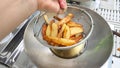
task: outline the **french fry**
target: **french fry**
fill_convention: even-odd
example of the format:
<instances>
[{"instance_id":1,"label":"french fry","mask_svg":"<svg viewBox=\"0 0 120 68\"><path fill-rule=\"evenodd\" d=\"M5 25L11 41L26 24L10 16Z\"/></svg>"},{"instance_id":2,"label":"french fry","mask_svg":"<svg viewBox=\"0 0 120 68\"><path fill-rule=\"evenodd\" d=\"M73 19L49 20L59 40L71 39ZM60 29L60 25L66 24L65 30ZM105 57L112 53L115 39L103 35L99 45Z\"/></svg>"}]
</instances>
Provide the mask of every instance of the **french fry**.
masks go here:
<instances>
[{"instance_id":1,"label":"french fry","mask_svg":"<svg viewBox=\"0 0 120 68\"><path fill-rule=\"evenodd\" d=\"M70 27L71 36L76 34L81 33L83 32L83 28L81 27Z\"/></svg>"},{"instance_id":2,"label":"french fry","mask_svg":"<svg viewBox=\"0 0 120 68\"><path fill-rule=\"evenodd\" d=\"M46 14L44 17L44 18L47 23L48 24L44 24L42 28L42 34L44 41L45 39L47 43L54 46L63 46L61 47L66 46L70 46L78 42L83 38L83 33L82 35L83 29L82 25L81 25L77 23L72 21L71 19L73 18L73 14L69 13L66 17L62 19L56 16L54 16L54 19L58 20L59 21L55 23L55 20L51 20L49 23L48 19Z\"/></svg>"},{"instance_id":3,"label":"french fry","mask_svg":"<svg viewBox=\"0 0 120 68\"><path fill-rule=\"evenodd\" d=\"M62 20L62 19L56 16L53 17L53 18L59 21Z\"/></svg>"},{"instance_id":4,"label":"french fry","mask_svg":"<svg viewBox=\"0 0 120 68\"><path fill-rule=\"evenodd\" d=\"M44 18L47 24L49 24L48 16L46 15L44 15Z\"/></svg>"},{"instance_id":5,"label":"french fry","mask_svg":"<svg viewBox=\"0 0 120 68\"><path fill-rule=\"evenodd\" d=\"M62 36L64 35L62 35L64 30L66 26L66 24L63 24L60 30L59 31L58 36L56 37L61 38Z\"/></svg>"},{"instance_id":6,"label":"french fry","mask_svg":"<svg viewBox=\"0 0 120 68\"><path fill-rule=\"evenodd\" d=\"M44 40L46 40L48 44L52 45L53 46L60 46L60 45L54 42L49 38L51 36L44 36Z\"/></svg>"},{"instance_id":7,"label":"french fry","mask_svg":"<svg viewBox=\"0 0 120 68\"><path fill-rule=\"evenodd\" d=\"M46 35L49 36L51 35L52 29L52 24L55 23L55 20L51 20L47 27L46 31Z\"/></svg>"},{"instance_id":8,"label":"french fry","mask_svg":"<svg viewBox=\"0 0 120 68\"><path fill-rule=\"evenodd\" d=\"M51 34L51 29L50 25L48 25L46 30L45 33L46 31L46 36L50 36Z\"/></svg>"},{"instance_id":9,"label":"french fry","mask_svg":"<svg viewBox=\"0 0 120 68\"><path fill-rule=\"evenodd\" d=\"M52 23L55 23L55 20L51 20L49 23L49 25L52 25Z\"/></svg>"},{"instance_id":10,"label":"french fry","mask_svg":"<svg viewBox=\"0 0 120 68\"><path fill-rule=\"evenodd\" d=\"M76 43L80 41L81 38L82 40L83 36L82 34L76 37L77 36L74 36L71 37L69 38L76 41Z\"/></svg>"},{"instance_id":11,"label":"french fry","mask_svg":"<svg viewBox=\"0 0 120 68\"><path fill-rule=\"evenodd\" d=\"M82 25L72 21L68 22L67 21L67 25L70 27L78 27L76 26L81 27L82 27ZM56 16L54 16L55 19L59 21L62 20L62 19Z\"/></svg>"},{"instance_id":12,"label":"french fry","mask_svg":"<svg viewBox=\"0 0 120 68\"><path fill-rule=\"evenodd\" d=\"M51 33L51 37L57 37L58 33L58 25L56 23L52 23L52 28Z\"/></svg>"},{"instance_id":13,"label":"french fry","mask_svg":"<svg viewBox=\"0 0 120 68\"><path fill-rule=\"evenodd\" d=\"M44 23L42 27L42 35L44 40L45 40L46 32L47 26L48 25Z\"/></svg>"},{"instance_id":14,"label":"french fry","mask_svg":"<svg viewBox=\"0 0 120 68\"><path fill-rule=\"evenodd\" d=\"M66 25L66 26L63 33L63 38L65 38L69 39L71 34L70 35L70 30L69 26Z\"/></svg>"},{"instance_id":15,"label":"french fry","mask_svg":"<svg viewBox=\"0 0 120 68\"><path fill-rule=\"evenodd\" d=\"M58 25L60 25L64 24L68 22L73 18L73 14L69 13L67 16L58 22Z\"/></svg>"},{"instance_id":16,"label":"french fry","mask_svg":"<svg viewBox=\"0 0 120 68\"><path fill-rule=\"evenodd\" d=\"M70 27L82 27L82 25L72 21L71 21L66 24Z\"/></svg>"},{"instance_id":17,"label":"french fry","mask_svg":"<svg viewBox=\"0 0 120 68\"><path fill-rule=\"evenodd\" d=\"M75 40L73 40L62 38L55 37L47 36L50 41L51 39L51 42L55 43L62 46L68 46L72 45L76 43Z\"/></svg>"}]
</instances>

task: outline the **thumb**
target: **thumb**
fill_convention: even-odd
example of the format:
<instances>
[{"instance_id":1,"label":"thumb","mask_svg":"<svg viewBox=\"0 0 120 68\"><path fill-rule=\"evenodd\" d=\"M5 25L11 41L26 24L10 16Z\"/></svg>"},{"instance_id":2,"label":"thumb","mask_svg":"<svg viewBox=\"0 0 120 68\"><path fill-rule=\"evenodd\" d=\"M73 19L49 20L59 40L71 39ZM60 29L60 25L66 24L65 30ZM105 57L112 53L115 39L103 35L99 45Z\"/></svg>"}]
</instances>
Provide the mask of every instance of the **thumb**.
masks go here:
<instances>
[{"instance_id":1,"label":"thumb","mask_svg":"<svg viewBox=\"0 0 120 68\"><path fill-rule=\"evenodd\" d=\"M60 10L60 6L57 0L46 0L48 2L44 2L46 1L44 0L38 0L38 10L46 11L51 12L55 12L56 13Z\"/></svg>"}]
</instances>

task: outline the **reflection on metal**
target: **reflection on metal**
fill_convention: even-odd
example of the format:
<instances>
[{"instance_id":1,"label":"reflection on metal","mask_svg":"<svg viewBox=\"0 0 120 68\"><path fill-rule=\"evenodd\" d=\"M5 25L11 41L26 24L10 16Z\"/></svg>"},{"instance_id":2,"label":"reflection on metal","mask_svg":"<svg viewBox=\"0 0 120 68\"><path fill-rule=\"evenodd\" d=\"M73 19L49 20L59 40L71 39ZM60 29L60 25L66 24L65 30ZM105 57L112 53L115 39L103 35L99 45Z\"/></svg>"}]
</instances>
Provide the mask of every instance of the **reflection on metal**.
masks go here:
<instances>
[{"instance_id":1,"label":"reflection on metal","mask_svg":"<svg viewBox=\"0 0 120 68\"><path fill-rule=\"evenodd\" d=\"M20 53L23 49L22 50L23 46L19 45L23 38L24 31L28 23L29 22L25 23L23 27L18 31L18 34L17 32L11 41L10 41L6 47L4 47L0 53L0 62L10 67L13 65Z\"/></svg>"},{"instance_id":2,"label":"reflection on metal","mask_svg":"<svg viewBox=\"0 0 120 68\"><path fill-rule=\"evenodd\" d=\"M51 52L48 47L41 45L40 44L35 38L32 30L33 29L32 26L34 26L34 23L33 23L35 19L32 20L28 26L26 30L24 38L25 44L25 49L27 53L31 58L39 67L44 67L42 68L47 67L45 68L49 67L54 68L52 67L62 68L66 68L64 67L71 68L89 68L87 67L92 68L98 68L102 66L107 60L111 53L113 45L113 37L112 32L106 21L99 15L93 11L90 10L86 8L80 7L82 8L89 12L93 19L95 24L94 27L94 29L91 36L88 40L88 43L86 47L87 47L85 52L81 55L75 58L69 60L67 59L63 59L56 56L52 53ZM32 40L29 40L30 39Z\"/></svg>"},{"instance_id":3,"label":"reflection on metal","mask_svg":"<svg viewBox=\"0 0 120 68\"><path fill-rule=\"evenodd\" d=\"M56 56L66 59L70 59L75 58L79 56L83 53L84 53L84 52L86 48L86 43L88 42L81 44L73 48L65 50L56 49L50 48L50 49Z\"/></svg>"},{"instance_id":4,"label":"reflection on metal","mask_svg":"<svg viewBox=\"0 0 120 68\"><path fill-rule=\"evenodd\" d=\"M98 8L94 9L95 12L96 12L100 15L105 19L111 27L112 30L116 31L116 32L120 33L120 0L108 0L110 4L111 3L112 4L112 9L111 8L105 8L106 6L110 6L110 5L104 4L104 6L101 7L98 7ZM120 51L117 50L120 47L120 37L116 36L116 35L114 35L114 47L113 47L113 56L120 58ZM100 4L103 4L102 2ZM112 1L112 2L111 1ZM105 5L106 5L106 6ZM115 32L114 32L115 33Z\"/></svg>"}]
</instances>

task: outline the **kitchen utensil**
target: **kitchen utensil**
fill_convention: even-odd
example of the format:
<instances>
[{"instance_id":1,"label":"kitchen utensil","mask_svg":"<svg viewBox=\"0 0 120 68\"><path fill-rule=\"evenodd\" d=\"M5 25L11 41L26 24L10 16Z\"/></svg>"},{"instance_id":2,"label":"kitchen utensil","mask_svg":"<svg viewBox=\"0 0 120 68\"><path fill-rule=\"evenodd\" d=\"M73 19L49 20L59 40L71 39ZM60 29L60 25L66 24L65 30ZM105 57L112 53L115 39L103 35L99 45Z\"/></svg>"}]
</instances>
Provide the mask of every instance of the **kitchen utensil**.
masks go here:
<instances>
[{"instance_id":1,"label":"kitchen utensil","mask_svg":"<svg viewBox=\"0 0 120 68\"><path fill-rule=\"evenodd\" d=\"M56 68L54 67L61 68L89 68L87 67L92 68L98 68L102 66L106 61L109 57L111 53L113 45L113 34L110 28L105 20L99 15L95 12L87 8L82 7L78 7L82 9L83 9L88 12L91 16L93 20L94 24L94 28L92 33L90 37L87 41L86 48L85 52L79 56L75 58L69 59L64 59L59 57L52 53L50 49L47 47L43 45L35 38L33 30L34 28L35 22L37 17L35 17L32 19L31 19L30 23L27 27L24 35L25 51L27 54L36 65L41 68ZM76 13L76 15L77 15L79 16L80 15ZM39 29L34 32L36 32L40 29L38 28ZM42 26L41 24L40 28Z\"/></svg>"}]
</instances>

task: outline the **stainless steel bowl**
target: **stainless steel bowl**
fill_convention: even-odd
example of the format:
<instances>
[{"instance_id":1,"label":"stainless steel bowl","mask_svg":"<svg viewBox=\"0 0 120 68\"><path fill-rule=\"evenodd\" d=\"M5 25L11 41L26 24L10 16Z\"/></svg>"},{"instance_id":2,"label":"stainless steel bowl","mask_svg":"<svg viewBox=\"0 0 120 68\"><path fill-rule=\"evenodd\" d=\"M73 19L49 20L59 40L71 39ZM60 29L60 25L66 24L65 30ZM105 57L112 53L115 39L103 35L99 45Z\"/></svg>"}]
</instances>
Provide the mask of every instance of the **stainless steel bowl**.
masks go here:
<instances>
[{"instance_id":1,"label":"stainless steel bowl","mask_svg":"<svg viewBox=\"0 0 120 68\"><path fill-rule=\"evenodd\" d=\"M66 16L67 16L68 13L72 13L74 16L74 18L72 18L72 21L76 22L82 25L83 25L84 33L85 36L84 37L81 41L71 46L61 47L52 46L48 44L45 40L44 41L42 36L41 32L42 34L41 29L42 25L45 23L44 16L45 15L47 15L50 21L51 19L52 21L54 14L50 13L44 13L40 15L38 21L36 22L33 31L34 29L33 33L34 32L36 38L41 44L46 46L50 48L59 49L63 49L61 50L65 49L69 49L79 45L86 42L86 41L90 36L93 30L94 24L92 18L89 13L85 10L84 9L72 6L68 6L67 11L63 14L59 14L58 17L63 18Z\"/></svg>"},{"instance_id":2,"label":"stainless steel bowl","mask_svg":"<svg viewBox=\"0 0 120 68\"><path fill-rule=\"evenodd\" d=\"M34 33L38 34L37 33L41 28L39 27L43 25L36 25L35 30L34 29L35 24L36 20L36 19L41 19L41 18L42 17L40 16L37 16L32 19L31 20L27 27L25 31L24 38L24 42L25 46L24 44L26 54L30 57L33 62L40 68L89 68L87 67L92 68L100 68L106 61L109 57L111 53L113 45L113 37L112 32L106 21L99 15L93 11L87 8L81 7L78 8L88 12L91 16L93 20L94 24L94 28L92 32L92 34L90 34L90 38L88 35L89 38L87 39L87 43L85 52L79 56L75 58L69 59L64 59L57 56L51 52L50 48L49 47L42 44L40 43L42 42L38 41L34 35L36 34ZM75 12L71 9L68 10L72 10L68 12L72 12L71 11L74 13L78 16L81 16ZM84 28L88 28L90 27L85 27L84 25ZM39 22L42 20L37 21ZM87 17L89 18L88 15ZM40 24L42 23L37 23ZM38 18L39 17L40 17L40 18ZM44 23L44 20L43 21Z\"/></svg>"}]
</instances>

